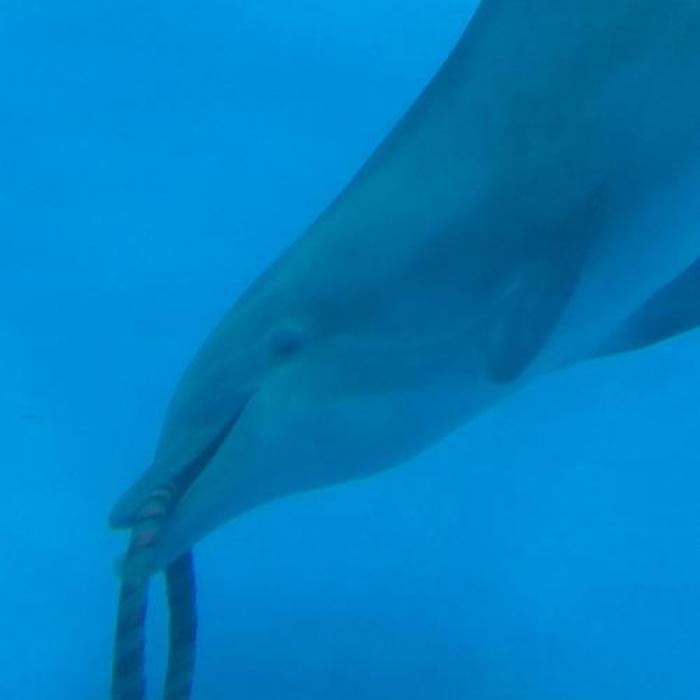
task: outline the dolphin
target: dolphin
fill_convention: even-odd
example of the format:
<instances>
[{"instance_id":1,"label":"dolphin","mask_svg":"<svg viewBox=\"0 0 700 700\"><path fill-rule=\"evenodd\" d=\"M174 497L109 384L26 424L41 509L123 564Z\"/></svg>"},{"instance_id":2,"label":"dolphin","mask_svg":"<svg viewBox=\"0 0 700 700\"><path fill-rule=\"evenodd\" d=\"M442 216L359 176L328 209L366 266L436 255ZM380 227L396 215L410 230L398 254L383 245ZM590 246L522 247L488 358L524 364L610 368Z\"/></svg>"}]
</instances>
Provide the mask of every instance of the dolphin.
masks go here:
<instances>
[{"instance_id":1,"label":"dolphin","mask_svg":"<svg viewBox=\"0 0 700 700\"><path fill-rule=\"evenodd\" d=\"M295 243L242 296L205 341L179 383L170 404L152 465L113 507L111 525L133 529L154 493L168 485L169 501L150 543L124 562L124 577L147 577L176 561L212 530L252 509L286 495L369 476L404 462L536 378L589 359L637 349L691 329L700 323L700 3L694 0L483 0L451 55L420 97L343 191Z\"/></svg>"}]
</instances>

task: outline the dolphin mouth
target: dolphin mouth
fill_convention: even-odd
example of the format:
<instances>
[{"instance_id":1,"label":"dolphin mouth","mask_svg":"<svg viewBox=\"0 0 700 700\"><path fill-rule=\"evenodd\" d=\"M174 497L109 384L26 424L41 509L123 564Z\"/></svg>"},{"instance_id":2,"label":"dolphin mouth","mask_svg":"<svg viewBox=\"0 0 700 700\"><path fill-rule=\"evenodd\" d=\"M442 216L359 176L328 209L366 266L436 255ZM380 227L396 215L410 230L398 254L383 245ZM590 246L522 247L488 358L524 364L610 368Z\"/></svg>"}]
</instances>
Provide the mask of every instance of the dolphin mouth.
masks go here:
<instances>
[{"instance_id":1,"label":"dolphin mouth","mask_svg":"<svg viewBox=\"0 0 700 700\"><path fill-rule=\"evenodd\" d=\"M133 523L128 550L120 565L122 577L126 579L144 578L149 575L146 571L145 562L149 560L154 548L159 544L162 531L179 504L195 483L202 475L232 431L248 405L254 392L251 391L244 397L236 411L213 438L200 454L175 475L152 489L142 505L137 512Z\"/></svg>"},{"instance_id":2,"label":"dolphin mouth","mask_svg":"<svg viewBox=\"0 0 700 700\"><path fill-rule=\"evenodd\" d=\"M232 431L246 408L252 395L251 391L242 401L237 410L199 455L195 458L179 473L169 480L170 488L174 489L174 497L171 510L176 507L195 482L203 473Z\"/></svg>"}]
</instances>

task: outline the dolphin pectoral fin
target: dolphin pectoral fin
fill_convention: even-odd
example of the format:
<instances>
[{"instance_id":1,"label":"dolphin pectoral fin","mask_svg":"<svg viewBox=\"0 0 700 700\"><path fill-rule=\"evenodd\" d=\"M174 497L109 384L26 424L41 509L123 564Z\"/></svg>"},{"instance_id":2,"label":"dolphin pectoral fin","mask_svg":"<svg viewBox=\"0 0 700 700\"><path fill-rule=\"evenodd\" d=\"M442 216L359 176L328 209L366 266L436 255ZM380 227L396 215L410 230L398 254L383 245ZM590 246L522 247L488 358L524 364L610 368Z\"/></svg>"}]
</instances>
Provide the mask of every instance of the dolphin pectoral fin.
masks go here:
<instances>
[{"instance_id":1,"label":"dolphin pectoral fin","mask_svg":"<svg viewBox=\"0 0 700 700\"><path fill-rule=\"evenodd\" d=\"M632 351L646 347L681 334L700 326L700 257L684 272L673 280L654 295L637 311L594 353L590 359Z\"/></svg>"},{"instance_id":2,"label":"dolphin pectoral fin","mask_svg":"<svg viewBox=\"0 0 700 700\"><path fill-rule=\"evenodd\" d=\"M569 262L557 265L549 261L545 264L533 266L510 285L501 297L486 337L486 362L488 378L499 384L506 384L517 380L534 361L548 339L570 301L578 283L580 266Z\"/></svg>"}]
</instances>

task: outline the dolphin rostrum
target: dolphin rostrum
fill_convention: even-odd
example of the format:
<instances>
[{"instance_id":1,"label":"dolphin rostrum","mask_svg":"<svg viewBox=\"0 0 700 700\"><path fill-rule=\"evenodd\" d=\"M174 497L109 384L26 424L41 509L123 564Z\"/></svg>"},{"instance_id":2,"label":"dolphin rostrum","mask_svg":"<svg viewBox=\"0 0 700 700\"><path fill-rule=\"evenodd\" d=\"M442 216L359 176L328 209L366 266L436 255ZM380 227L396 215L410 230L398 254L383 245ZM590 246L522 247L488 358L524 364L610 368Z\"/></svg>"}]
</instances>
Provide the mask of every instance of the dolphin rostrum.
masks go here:
<instances>
[{"instance_id":1,"label":"dolphin rostrum","mask_svg":"<svg viewBox=\"0 0 700 700\"><path fill-rule=\"evenodd\" d=\"M143 579L176 561L212 530L256 506L289 494L370 475L405 461L534 378L590 358L641 347L694 327L700 320L700 5L690 0L483 0L457 46L430 85L334 203L243 295L205 342L175 391L152 465L115 506L110 520L115 527L133 528L158 489L170 489L169 502L145 546L134 548L122 567L125 580Z\"/></svg>"}]
</instances>

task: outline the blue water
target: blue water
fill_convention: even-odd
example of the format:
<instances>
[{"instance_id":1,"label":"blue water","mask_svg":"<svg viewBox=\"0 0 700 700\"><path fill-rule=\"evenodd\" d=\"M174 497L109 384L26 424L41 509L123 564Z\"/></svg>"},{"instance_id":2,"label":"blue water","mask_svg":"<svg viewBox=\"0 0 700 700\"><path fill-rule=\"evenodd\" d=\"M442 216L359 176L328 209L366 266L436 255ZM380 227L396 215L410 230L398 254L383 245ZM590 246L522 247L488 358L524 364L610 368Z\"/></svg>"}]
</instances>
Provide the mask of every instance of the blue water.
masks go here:
<instances>
[{"instance_id":1,"label":"blue water","mask_svg":"<svg viewBox=\"0 0 700 700\"><path fill-rule=\"evenodd\" d=\"M105 527L113 501L149 461L168 397L184 366L209 328L236 297L334 196L438 67L474 9L471 0L396 1L244 0L237 2L4 0L0 5L0 436L2 444L0 507L0 584L3 633L0 637L0 695L10 700L106 698L117 583L111 568L125 541ZM596 363L542 381L404 467L363 482L289 499L259 510L212 535L197 549L202 634L195 697L201 700L550 700L689 700L700 696L700 472L698 454L700 336L691 334L645 352ZM163 660L163 608L156 594L150 630L150 682L156 689Z\"/></svg>"}]
</instances>

